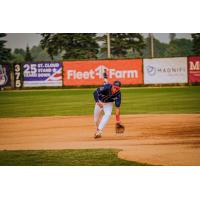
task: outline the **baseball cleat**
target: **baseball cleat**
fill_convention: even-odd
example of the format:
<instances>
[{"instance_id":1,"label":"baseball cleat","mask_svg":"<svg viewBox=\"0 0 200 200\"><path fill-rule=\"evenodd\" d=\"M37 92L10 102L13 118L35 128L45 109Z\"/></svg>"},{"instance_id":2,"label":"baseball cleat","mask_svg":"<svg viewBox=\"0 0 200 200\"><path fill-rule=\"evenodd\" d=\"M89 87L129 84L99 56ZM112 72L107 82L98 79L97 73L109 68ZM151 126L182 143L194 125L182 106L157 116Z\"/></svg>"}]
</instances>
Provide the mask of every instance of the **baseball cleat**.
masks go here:
<instances>
[{"instance_id":1,"label":"baseball cleat","mask_svg":"<svg viewBox=\"0 0 200 200\"><path fill-rule=\"evenodd\" d=\"M102 132L101 130L97 130L94 136L95 140L97 138L101 138Z\"/></svg>"}]
</instances>

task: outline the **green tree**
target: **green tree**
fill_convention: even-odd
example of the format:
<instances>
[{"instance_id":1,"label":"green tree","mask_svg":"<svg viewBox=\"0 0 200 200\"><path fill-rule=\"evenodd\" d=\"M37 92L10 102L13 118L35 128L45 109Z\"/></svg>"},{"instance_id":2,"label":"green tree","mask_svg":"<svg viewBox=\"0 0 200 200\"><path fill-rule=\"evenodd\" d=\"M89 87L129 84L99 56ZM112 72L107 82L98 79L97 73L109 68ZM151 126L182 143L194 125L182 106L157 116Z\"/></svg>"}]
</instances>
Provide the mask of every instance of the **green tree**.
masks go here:
<instances>
[{"instance_id":1,"label":"green tree","mask_svg":"<svg viewBox=\"0 0 200 200\"><path fill-rule=\"evenodd\" d=\"M97 55L98 58L102 59L106 59L107 57L107 49L106 44L102 44L100 47L99 53Z\"/></svg>"},{"instance_id":2,"label":"green tree","mask_svg":"<svg viewBox=\"0 0 200 200\"><path fill-rule=\"evenodd\" d=\"M30 51L31 55L33 59L33 61L46 61L51 60L51 58L45 49L42 49L41 45L37 45L39 46L33 46ZM58 58L61 59L61 57Z\"/></svg>"},{"instance_id":3,"label":"green tree","mask_svg":"<svg viewBox=\"0 0 200 200\"><path fill-rule=\"evenodd\" d=\"M20 63L25 61L25 57L26 51L25 53L24 49L19 48L21 49L18 48L14 49L14 50L12 54L12 61L15 63Z\"/></svg>"},{"instance_id":4,"label":"green tree","mask_svg":"<svg viewBox=\"0 0 200 200\"><path fill-rule=\"evenodd\" d=\"M176 38L176 34L174 33L170 33L169 36L170 42L174 40Z\"/></svg>"},{"instance_id":5,"label":"green tree","mask_svg":"<svg viewBox=\"0 0 200 200\"><path fill-rule=\"evenodd\" d=\"M0 33L0 57L0 62L10 62L12 57L11 54L11 49L5 48L5 43L8 42L2 39L1 38L3 38L7 35L4 33Z\"/></svg>"},{"instance_id":6,"label":"green tree","mask_svg":"<svg viewBox=\"0 0 200 200\"><path fill-rule=\"evenodd\" d=\"M193 33L195 34L191 34L192 38L192 49L193 55L200 55L200 33Z\"/></svg>"},{"instance_id":7,"label":"green tree","mask_svg":"<svg viewBox=\"0 0 200 200\"><path fill-rule=\"evenodd\" d=\"M187 56L192 54L192 42L191 40L182 38L183 39L176 39L173 35L173 37L169 43L163 43L158 40L155 37L154 40L154 56L159 58L162 57L168 57L183 56ZM146 47L143 51L143 57L146 58L150 57L150 38L148 37L145 39Z\"/></svg>"},{"instance_id":8,"label":"green tree","mask_svg":"<svg viewBox=\"0 0 200 200\"><path fill-rule=\"evenodd\" d=\"M53 60L56 55L63 54L62 58L65 59L86 59L97 58L97 54L99 49L99 46L96 39L96 34L90 33L64 33L54 34L45 33L41 34L43 38L40 42L40 43L43 49L46 49L52 60Z\"/></svg>"},{"instance_id":9,"label":"green tree","mask_svg":"<svg viewBox=\"0 0 200 200\"><path fill-rule=\"evenodd\" d=\"M41 46L41 45L36 46L36 45L34 46L30 49L28 54L30 54L32 59L31 60L36 62L41 61L47 61L51 60L50 56L49 55L44 48L43 50ZM25 62L26 51L24 49L20 49L16 48L16 50L15 48L12 54L12 61L16 63L16 62L19 63ZM61 60L62 58L62 57L59 53L59 55L54 57L54 60ZM27 60L30 61L30 59Z\"/></svg>"},{"instance_id":10,"label":"green tree","mask_svg":"<svg viewBox=\"0 0 200 200\"><path fill-rule=\"evenodd\" d=\"M26 47L25 61L30 62L28 61L33 61L33 59L30 52L29 46Z\"/></svg>"},{"instance_id":11,"label":"green tree","mask_svg":"<svg viewBox=\"0 0 200 200\"><path fill-rule=\"evenodd\" d=\"M111 52L112 56L116 58L121 57L119 58L128 57L138 57L142 55L142 51L145 46L144 39L142 35L138 33L112 33L110 34ZM102 42L103 42L100 52L105 56L105 52L107 51L107 40L106 35L104 35L100 38L98 39Z\"/></svg>"},{"instance_id":12,"label":"green tree","mask_svg":"<svg viewBox=\"0 0 200 200\"><path fill-rule=\"evenodd\" d=\"M165 55L167 57L173 56L171 57L178 56L188 56L192 54L192 41L188 39L183 38L181 39L175 39L170 42L166 50Z\"/></svg>"},{"instance_id":13,"label":"green tree","mask_svg":"<svg viewBox=\"0 0 200 200\"><path fill-rule=\"evenodd\" d=\"M160 42L158 39L154 38L154 57L165 57L165 52L168 46L168 44ZM150 46L150 37L147 37L145 40L145 45L146 45L144 49L143 50L143 56L144 58L148 58L151 57Z\"/></svg>"}]
</instances>

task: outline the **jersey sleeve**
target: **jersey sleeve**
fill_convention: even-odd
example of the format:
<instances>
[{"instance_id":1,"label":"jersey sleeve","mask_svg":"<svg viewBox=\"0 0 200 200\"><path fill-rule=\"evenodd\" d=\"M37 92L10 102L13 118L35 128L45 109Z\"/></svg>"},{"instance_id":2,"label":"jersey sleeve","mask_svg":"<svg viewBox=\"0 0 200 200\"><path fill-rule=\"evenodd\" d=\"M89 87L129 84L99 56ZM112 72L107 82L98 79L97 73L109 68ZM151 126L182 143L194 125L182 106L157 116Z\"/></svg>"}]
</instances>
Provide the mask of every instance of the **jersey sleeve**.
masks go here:
<instances>
[{"instance_id":1,"label":"jersey sleeve","mask_svg":"<svg viewBox=\"0 0 200 200\"><path fill-rule=\"evenodd\" d=\"M118 95L116 100L115 101L115 106L119 108L121 104L121 91Z\"/></svg>"},{"instance_id":2,"label":"jersey sleeve","mask_svg":"<svg viewBox=\"0 0 200 200\"><path fill-rule=\"evenodd\" d=\"M111 85L110 84L107 84L103 85L103 86L96 89L93 94L95 101L98 102L99 100L99 96L104 95L105 95L106 92L110 89Z\"/></svg>"},{"instance_id":3,"label":"jersey sleeve","mask_svg":"<svg viewBox=\"0 0 200 200\"><path fill-rule=\"evenodd\" d=\"M103 92L104 94L104 90L105 92L108 88L108 86L106 85L103 86L98 88L93 92L93 95L96 103L97 102L99 101L99 94L100 96Z\"/></svg>"},{"instance_id":4,"label":"jersey sleeve","mask_svg":"<svg viewBox=\"0 0 200 200\"><path fill-rule=\"evenodd\" d=\"M108 90L110 89L111 85L110 84L106 84L101 87L97 88L97 92L100 94L102 94Z\"/></svg>"},{"instance_id":5,"label":"jersey sleeve","mask_svg":"<svg viewBox=\"0 0 200 200\"><path fill-rule=\"evenodd\" d=\"M93 93L94 98L95 102L98 102L99 100L98 93L96 89Z\"/></svg>"}]
</instances>

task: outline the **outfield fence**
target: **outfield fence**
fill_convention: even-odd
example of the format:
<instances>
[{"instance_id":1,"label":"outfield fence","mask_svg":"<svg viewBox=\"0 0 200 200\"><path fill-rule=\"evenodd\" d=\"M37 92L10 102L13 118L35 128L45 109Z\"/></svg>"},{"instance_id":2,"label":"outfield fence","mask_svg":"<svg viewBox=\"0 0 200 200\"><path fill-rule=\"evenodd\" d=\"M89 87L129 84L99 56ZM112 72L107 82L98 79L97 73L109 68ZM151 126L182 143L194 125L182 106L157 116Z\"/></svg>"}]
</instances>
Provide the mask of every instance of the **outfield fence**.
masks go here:
<instances>
[{"instance_id":1,"label":"outfield fence","mask_svg":"<svg viewBox=\"0 0 200 200\"><path fill-rule=\"evenodd\" d=\"M86 86L101 85L103 81L103 73L107 72L108 80L111 82L117 79L121 81L123 85L132 85L177 84L187 84L200 83L200 56L191 56L187 57L160 58L144 59L129 59L107 60L98 60L76 61L50 62L35 62L17 63L13 65L14 73L9 71L10 65L0 64L0 87L14 86L14 88L39 87L43 87L82 86Z\"/></svg>"}]
</instances>

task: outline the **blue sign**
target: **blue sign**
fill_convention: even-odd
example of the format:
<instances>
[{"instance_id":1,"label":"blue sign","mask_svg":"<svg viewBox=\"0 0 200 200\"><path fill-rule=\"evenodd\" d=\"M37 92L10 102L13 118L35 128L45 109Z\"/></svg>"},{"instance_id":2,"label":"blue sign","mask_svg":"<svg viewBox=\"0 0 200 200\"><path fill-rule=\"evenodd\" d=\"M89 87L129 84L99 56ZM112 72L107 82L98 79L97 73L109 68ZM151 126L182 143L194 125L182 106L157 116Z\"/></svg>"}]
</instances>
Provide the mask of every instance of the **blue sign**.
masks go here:
<instances>
[{"instance_id":1,"label":"blue sign","mask_svg":"<svg viewBox=\"0 0 200 200\"><path fill-rule=\"evenodd\" d=\"M35 62L31 63L25 63L23 66L23 67L24 73L23 71L24 77L24 87L46 86L62 86L62 63L58 62Z\"/></svg>"}]
</instances>

